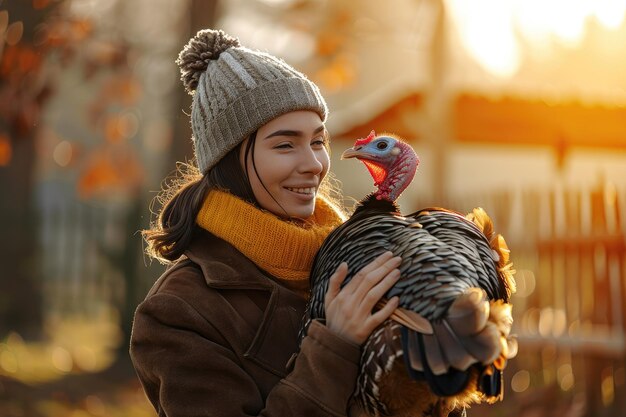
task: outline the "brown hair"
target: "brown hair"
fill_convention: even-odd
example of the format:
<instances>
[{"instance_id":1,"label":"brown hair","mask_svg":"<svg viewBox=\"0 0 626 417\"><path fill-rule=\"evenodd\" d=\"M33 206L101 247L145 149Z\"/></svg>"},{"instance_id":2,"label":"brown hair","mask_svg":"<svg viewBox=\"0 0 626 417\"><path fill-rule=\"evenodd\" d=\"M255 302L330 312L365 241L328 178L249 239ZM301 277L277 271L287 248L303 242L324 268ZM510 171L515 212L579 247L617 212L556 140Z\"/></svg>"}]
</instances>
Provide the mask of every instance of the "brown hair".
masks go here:
<instances>
[{"instance_id":1,"label":"brown hair","mask_svg":"<svg viewBox=\"0 0 626 417\"><path fill-rule=\"evenodd\" d=\"M203 175L194 164L178 163L177 168L173 175L167 178L163 188L155 200L161 207L148 230L141 231L147 244L146 253L150 256L164 263L175 261L182 255L198 231L196 218L207 194L211 189L222 189L251 203L257 205L255 198L246 174L239 161L239 155L243 141L222 158L207 174ZM245 151L247 155L257 136L255 131L249 138Z\"/></svg>"},{"instance_id":2,"label":"brown hair","mask_svg":"<svg viewBox=\"0 0 626 417\"><path fill-rule=\"evenodd\" d=\"M148 230L143 230L142 234L147 244L145 253L163 263L173 262L181 256L200 229L195 220L210 189L222 189L260 208L249 182L247 170L242 167L239 157L243 143L245 143L244 157L246 161L250 152L252 152L253 168L256 172L254 164L254 144L256 140L256 132L253 132L248 139L231 150L212 168L204 176L194 164L179 163L174 174L166 179L163 188L155 200L161 207ZM320 187L319 194L332 202L334 206L341 207L336 203L339 193L336 181L329 171ZM326 148L330 152L328 142Z\"/></svg>"}]
</instances>

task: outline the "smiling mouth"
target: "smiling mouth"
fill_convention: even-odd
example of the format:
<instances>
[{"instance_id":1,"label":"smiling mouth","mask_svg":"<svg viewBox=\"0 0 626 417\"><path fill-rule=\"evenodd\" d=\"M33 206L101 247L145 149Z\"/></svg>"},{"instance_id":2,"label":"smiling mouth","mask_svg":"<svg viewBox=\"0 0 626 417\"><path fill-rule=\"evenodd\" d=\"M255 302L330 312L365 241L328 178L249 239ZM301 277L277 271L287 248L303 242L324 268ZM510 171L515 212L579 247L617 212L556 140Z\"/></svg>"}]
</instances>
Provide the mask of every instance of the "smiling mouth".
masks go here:
<instances>
[{"instance_id":1,"label":"smiling mouth","mask_svg":"<svg viewBox=\"0 0 626 417\"><path fill-rule=\"evenodd\" d=\"M316 189L315 187L300 188L296 188L284 187L288 190L299 194L310 195L315 193Z\"/></svg>"}]
</instances>

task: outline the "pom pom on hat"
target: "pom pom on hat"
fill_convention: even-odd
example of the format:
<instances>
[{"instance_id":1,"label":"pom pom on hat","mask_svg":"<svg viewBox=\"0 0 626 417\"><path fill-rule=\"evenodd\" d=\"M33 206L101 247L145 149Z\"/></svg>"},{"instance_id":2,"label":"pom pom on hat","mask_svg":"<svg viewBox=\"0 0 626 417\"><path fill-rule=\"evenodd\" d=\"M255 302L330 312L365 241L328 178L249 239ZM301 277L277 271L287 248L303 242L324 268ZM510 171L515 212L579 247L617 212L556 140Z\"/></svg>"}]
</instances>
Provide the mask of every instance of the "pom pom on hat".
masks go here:
<instances>
[{"instance_id":1,"label":"pom pom on hat","mask_svg":"<svg viewBox=\"0 0 626 417\"><path fill-rule=\"evenodd\" d=\"M186 90L189 94L193 94L197 87L199 78L206 70L211 60L217 60L220 54L231 47L239 47L240 43L238 39L227 34L221 30L204 29L198 32L188 43L179 54L178 59L175 61L180 68L182 80Z\"/></svg>"}]
</instances>

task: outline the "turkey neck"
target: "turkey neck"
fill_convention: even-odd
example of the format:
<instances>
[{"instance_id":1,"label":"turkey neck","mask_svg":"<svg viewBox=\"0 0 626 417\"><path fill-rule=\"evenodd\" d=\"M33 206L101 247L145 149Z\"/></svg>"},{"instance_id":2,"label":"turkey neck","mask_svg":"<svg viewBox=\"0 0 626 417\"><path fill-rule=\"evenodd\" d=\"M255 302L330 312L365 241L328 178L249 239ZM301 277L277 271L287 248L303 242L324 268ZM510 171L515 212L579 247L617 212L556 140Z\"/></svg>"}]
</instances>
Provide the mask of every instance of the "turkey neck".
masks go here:
<instances>
[{"instance_id":1,"label":"turkey neck","mask_svg":"<svg viewBox=\"0 0 626 417\"><path fill-rule=\"evenodd\" d=\"M378 189L374 194L377 200L387 200L393 203L408 186L414 177L419 161L417 156L410 146L406 145L401 147L401 151L392 163L387 172L387 175L381 184L379 184Z\"/></svg>"},{"instance_id":2,"label":"turkey neck","mask_svg":"<svg viewBox=\"0 0 626 417\"><path fill-rule=\"evenodd\" d=\"M395 202L384 199L378 199L376 193L371 193L359 202L353 214L348 221L349 222L362 219L361 218L370 216L370 215L383 213L401 216L399 208Z\"/></svg>"}]
</instances>

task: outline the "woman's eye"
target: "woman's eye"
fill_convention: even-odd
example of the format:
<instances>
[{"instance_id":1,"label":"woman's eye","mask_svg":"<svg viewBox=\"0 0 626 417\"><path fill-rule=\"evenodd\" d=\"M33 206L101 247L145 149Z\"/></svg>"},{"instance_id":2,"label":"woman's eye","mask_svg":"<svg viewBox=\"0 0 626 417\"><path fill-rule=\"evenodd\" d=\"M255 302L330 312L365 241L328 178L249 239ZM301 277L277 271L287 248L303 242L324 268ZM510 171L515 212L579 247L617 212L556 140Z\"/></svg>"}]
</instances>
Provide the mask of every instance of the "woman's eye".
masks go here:
<instances>
[{"instance_id":1,"label":"woman's eye","mask_svg":"<svg viewBox=\"0 0 626 417\"><path fill-rule=\"evenodd\" d=\"M292 147L291 144L287 143L283 143L285 144L281 144L274 147L277 149L288 149Z\"/></svg>"},{"instance_id":2,"label":"woman's eye","mask_svg":"<svg viewBox=\"0 0 626 417\"><path fill-rule=\"evenodd\" d=\"M326 143L326 139L325 137L321 137L312 141L312 145L321 146L325 145Z\"/></svg>"}]
</instances>

